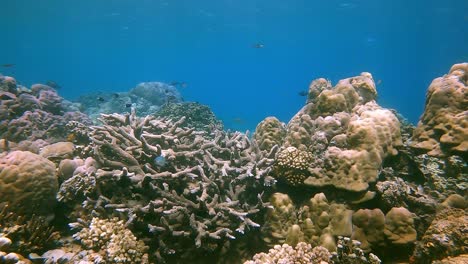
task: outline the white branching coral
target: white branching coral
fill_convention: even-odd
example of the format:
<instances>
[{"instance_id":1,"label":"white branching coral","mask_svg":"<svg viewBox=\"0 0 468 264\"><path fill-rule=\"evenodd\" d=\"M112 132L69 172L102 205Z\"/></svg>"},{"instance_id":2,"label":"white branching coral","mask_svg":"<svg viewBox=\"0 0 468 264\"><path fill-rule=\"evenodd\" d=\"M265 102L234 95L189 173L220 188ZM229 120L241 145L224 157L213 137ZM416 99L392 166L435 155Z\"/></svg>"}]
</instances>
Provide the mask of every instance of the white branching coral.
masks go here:
<instances>
[{"instance_id":1,"label":"white branching coral","mask_svg":"<svg viewBox=\"0 0 468 264\"><path fill-rule=\"evenodd\" d=\"M108 260L112 260L112 263L144 263L146 258L145 253L148 248L142 241L138 240L132 232L125 227L123 220L119 220L118 218L106 219L101 219L94 217L88 227L84 227L78 232L73 235L73 238L80 241L85 248L99 251ZM77 227L81 225L76 223L70 225L73 227Z\"/></svg>"},{"instance_id":2,"label":"white branching coral","mask_svg":"<svg viewBox=\"0 0 468 264\"><path fill-rule=\"evenodd\" d=\"M185 118L174 121L152 117L138 118L134 112L129 115L102 115L101 120L104 125L92 127L90 135L91 144L87 149L96 161L97 197L103 198L105 208L127 214L130 224L142 226L147 226L156 247L155 258L159 260L166 256L193 257L193 251L203 252L220 250L229 244L229 241L242 235L250 229L259 227L255 216L269 204L262 201L262 192L274 179L268 176L278 147L272 147L270 151L263 151L245 134L238 132L212 131L210 137L205 137L204 132L184 127Z\"/></svg>"},{"instance_id":3,"label":"white branching coral","mask_svg":"<svg viewBox=\"0 0 468 264\"><path fill-rule=\"evenodd\" d=\"M330 252L325 248L320 246L316 247L313 247L309 244L301 242L294 248L287 244L280 245L276 245L266 253L260 253L255 255L252 260L244 262L244 264L286 264L290 263L301 264L324 264L329 263L331 256Z\"/></svg>"}]
</instances>

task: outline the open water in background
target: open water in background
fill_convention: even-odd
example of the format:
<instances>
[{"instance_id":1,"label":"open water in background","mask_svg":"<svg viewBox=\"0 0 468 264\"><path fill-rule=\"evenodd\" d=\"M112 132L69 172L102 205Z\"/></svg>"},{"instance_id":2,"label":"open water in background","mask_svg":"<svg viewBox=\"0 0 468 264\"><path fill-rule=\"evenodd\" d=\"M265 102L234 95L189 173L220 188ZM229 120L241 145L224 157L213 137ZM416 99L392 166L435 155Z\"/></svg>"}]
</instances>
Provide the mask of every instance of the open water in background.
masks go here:
<instances>
[{"instance_id":1,"label":"open water in background","mask_svg":"<svg viewBox=\"0 0 468 264\"><path fill-rule=\"evenodd\" d=\"M187 101L197 101L210 106L227 128L240 130L253 129L264 117L274 115L286 123L303 106L305 98L298 95L313 79L321 77L328 78L335 84L338 80L357 75L364 71L371 72L378 83L379 102L382 106L396 109L415 124L423 111L426 90L432 79L447 73L452 64L468 61L468 0L364 0L360 1L310 0L84 0L76 1L54 0L0 0L0 64L16 64L12 67L1 67L0 72L14 77L25 85L53 80L61 85L60 94L69 100L93 91L127 91L142 81L187 82L187 87L180 90ZM264 48L254 48L260 42Z\"/></svg>"}]
</instances>

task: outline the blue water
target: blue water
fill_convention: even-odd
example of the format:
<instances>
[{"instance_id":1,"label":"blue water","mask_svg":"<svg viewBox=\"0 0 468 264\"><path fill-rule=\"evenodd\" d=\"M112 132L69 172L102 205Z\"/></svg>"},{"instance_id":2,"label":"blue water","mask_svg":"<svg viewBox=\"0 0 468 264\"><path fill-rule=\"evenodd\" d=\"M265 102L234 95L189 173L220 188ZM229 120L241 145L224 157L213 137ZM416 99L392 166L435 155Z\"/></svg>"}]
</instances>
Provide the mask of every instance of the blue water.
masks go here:
<instances>
[{"instance_id":1,"label":"blue water","mask_svg":"<svg viewBox=\"0 0 468 264\"><path fill-rule=\"evenodd\" d=\"M378 82L379 102L383 106L396 109L415 124L423 111L426 90L432 79L447 73L451 65L468 60L468 0L435 1L431 0L364 0L360 1L308 0L124 0L85 0L75 1L53 0L1 0L1 16L0 64L15 64L14 68L0 68L3 75L12 75L25 85L53 80L63 86L59 94L71 100L82 94L97 91L127 91L142 81L182 81L188 84L181 91L185 99L209 105L228 128L243 130L254 129L257 123L267 116L273 115L286 122L303 106L305 98L298 95L298 91L305 90L313 79L320 77L328 78L334 82L369 70ZM264 48L253 48L256 43L264 43Z\"/></svg>"}]
</instances>

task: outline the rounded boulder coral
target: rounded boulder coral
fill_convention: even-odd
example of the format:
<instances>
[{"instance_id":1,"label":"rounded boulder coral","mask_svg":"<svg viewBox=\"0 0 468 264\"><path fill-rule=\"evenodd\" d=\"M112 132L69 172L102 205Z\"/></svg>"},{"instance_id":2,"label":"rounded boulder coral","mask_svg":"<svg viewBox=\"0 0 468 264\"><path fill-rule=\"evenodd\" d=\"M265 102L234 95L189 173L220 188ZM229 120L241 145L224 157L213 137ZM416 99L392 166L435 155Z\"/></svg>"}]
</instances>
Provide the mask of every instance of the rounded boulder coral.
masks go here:
<instances>
[{"instance_id":1,"label":"rounded boulder coral","mask_svg":"<svg viewBox=\"0 0 468 264\"><path fill-rule=\"evenodd\" d=\"M55 171L56 167L52 162L36 154L26 151L15 151L0 155L0 206L4 205L8 205L11 210L18 214L27 215L46 215L52 212L55 196L58 190L58 182Z\"/></svg>"}]
</instances>

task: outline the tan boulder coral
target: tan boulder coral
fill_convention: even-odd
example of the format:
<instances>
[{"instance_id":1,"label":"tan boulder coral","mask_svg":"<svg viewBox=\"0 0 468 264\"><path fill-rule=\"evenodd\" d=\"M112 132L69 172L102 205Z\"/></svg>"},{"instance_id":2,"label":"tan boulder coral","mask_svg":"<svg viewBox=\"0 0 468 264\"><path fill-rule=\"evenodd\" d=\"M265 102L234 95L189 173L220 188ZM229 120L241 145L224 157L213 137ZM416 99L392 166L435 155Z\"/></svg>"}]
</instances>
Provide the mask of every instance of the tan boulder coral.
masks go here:
<instances>
[{"instance_id":1,"label":"tan boulder coral","mask_svg":"<svg viewBox=\"0 0 468 264\"><path fill-rule=\"evenodd\" d=\"M417 235L414 224L414 214L409 211L403 207L394 207L386 214L385 225L385 230L384 232L388 240L393 244L398 245L402 245L412 243L416 241Z\"/></svg>"},{"instance_id":2,"label":"tan boulder coral","mask_svg":"<svg viewBox=\"0 0 468 264\"><path fill-rule=\"evenodd\" d=\"M271 196L270 201L272 208L268 209L266 216L266 221L261 230L263 235L263 239L268 245L272 246L279 243L280 244L284 243L289 236L289 240L293 239L289 231L294 231L290 229L292 225L296 224L297 220L296 209L290 197L286 194L279 193L275 193Z\"/></svg>"},{"instance_id":3,"label":"tan boulder coral","mask_svg":"<svg viewBox=\"0 0 468 264\"><path fill-rule=\"evenodd\" d=\"M331 251L336 250L335 236L350 236L352 232L352 210L347 209L345 205L329 202L323 193L316 194L304 205L300 207L295 207L291 199L287 194L275 193L270 201L273 207L268 210L264 224L261 229L263 240L271 247L277 244L285 243L294 246L300 242L305 242L315 246L321 245Z\"/></svg>"},{"instance_id":4,"label":"tan boulder coral","mask_svg":"<svg viewBox=\"0 0 468 264\"><path fill-rule=\"evenodd\" d=\"M0 155L0 205L8 205L11 210L18 214L30 215L34 214L39 215L46 215L52 213L54 207L55 199L58 189L58 182L55 170L55 165L50 161L36 154L26 151L15 151Z\"/></svg>"},{"instance_id":5,"label":"tan boulder coral","mask_svg":"<svg viewBox=\"0 0 468 264\"><path fill-rule=\"evenodd\" d=\"M60 160L68 158L72 158L75 150L75 145L71 142L56 142L58 143L51 144L46 146L41 149L39 153L41 156L53 161Z\"/></svg>"},{"instance_id":6,"label":"tan boulder coral","mask_svg":"<svg viewBox=\"0 0 468 264\"><path fill-rule=\"evenodd\" d=\"M380 209L360 209L353 214L353 233L351 237L352 239L357 240L361 242L361 249L368 253L374 248L382 247L385 243L385 237L384 233L385 223L385 216Z\"/></svg>"},{"instance_id":7,"label":"tan boulder coral","mask_svg":"<svg viewBox=\"0 0 468 264\"><path fill-rule=\"evenodd\" d=\"M384 159L398 153L397 148L402 145L399 121L393 112L378 105L375 101L377 94L374 82L370 73L363 73L359 76L341 80L335 87L331 87L328 81L321 79L316 80L310 85L308 102L290 121L287 126L287 132L282 149L294 148L311 153L312 157L307 165L307 169L299 175L301 182L304 177L303 184L316 187L330 186L355 192L362 192L368 189L369 185L377 180L378 173Z\"/></svg>"},{"instance_id":8,"label":"tan boulder coral","mask_svg":"<svg viewBox=\"0 0 468 264\"><path fill-rule=\"evenodd\" d=\"M468 152L468 90L467 86L468 78L468 63L454 64L448 74L433 80L427 91L425 109L423 114L413 134L411 147L419 151L434 156L441 156L455 154L462 154Z\"/></svg>"},{"instance_id":9,"label":"tan boulder coral","mask_svg":"<svg viewBox=\"0 0 468 264\"><path fill-rule=\"evenodd\" d=\"M286 132L285 124L281 122L275 117L267 117L257 125L254 135L254 139L256 140L259 147L262 151L269 151L273 146L278 145L278 146L282 145Z\"/></svg>"}]
</instances>

